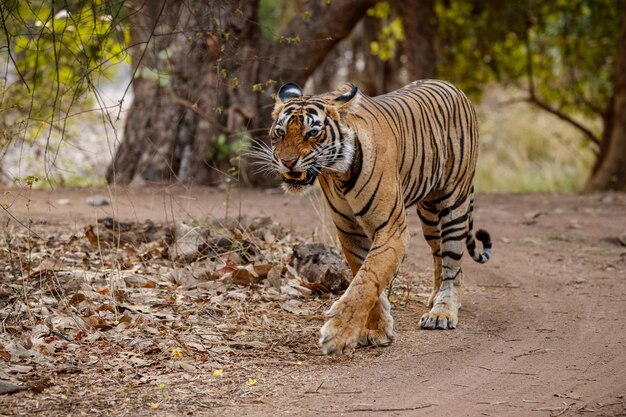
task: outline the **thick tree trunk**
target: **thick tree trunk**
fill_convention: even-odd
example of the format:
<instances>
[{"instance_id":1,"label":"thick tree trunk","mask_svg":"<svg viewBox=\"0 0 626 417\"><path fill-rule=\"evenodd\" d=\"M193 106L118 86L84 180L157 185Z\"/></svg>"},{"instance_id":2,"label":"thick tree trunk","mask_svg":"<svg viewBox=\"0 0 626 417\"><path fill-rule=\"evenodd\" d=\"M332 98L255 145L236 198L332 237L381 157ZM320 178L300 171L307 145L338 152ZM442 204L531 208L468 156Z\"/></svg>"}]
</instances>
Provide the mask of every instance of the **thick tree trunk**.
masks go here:
<instances>
[{"instance_id":1,"label":"thick tree trunk","mask_svg":"<svg viewBox=\"0 0 626 417\"><path fill-rule=\"evenodd\" d=\"M256 3L248 0L241 8L239 1L222 1L217 4L197 0L179 1L166 0L157 3L150 0L135 0L131 18L133 44L137 44L132 51L134 71L133 85L134 99L127 117L124 138L107 173L108 182L127 183L139 178L146 181L179 180L210 184L220 180L220 171L228 166L228 153L220 152L214 143L221 140L221 149L228 149L227 111L230 106L231 91L236 89L241 82L234 75L239 64L236 55L249 66L245 78L256 68L245 44L241 45L237 40L253 38L258 34L258 26L248 24L249 19L256 20Z\"/></svg>"},{"instance_id":2,"label":"thick tree trunk","mask_svg":"<svg viewBox=\"0 0 626 417\"><path fill-rule=\"evenodd\" d=\"M605 130L600 148L599 159L594 171L585 188L587 192L594 191L611 190L626 191L626 0L623 4L623 11L624 20L618 44L614 70L613 94L605 121Z\"/></svg>"},{"instance_id":3,"label":"thick tree trunk","mask_svg":"<svg viewBox=\"0 0 626 417\"><path fill-rule=\"evenodd\" d=\"M271 94L282 82L293 81L303 84L336 43L346 36L375 0L346 0L330 2L317 0L305 3L306 13L300 13L289 23L283 36L274 41L261 37L258 23L258 0L223 0L217 1L195 0L134 0L131 18L133 43L137 44L132 53L133 64L136 68L133 86L135 98L127 116L124 138L107 173L109 183L128 183L137 179L149 181L175 180L213 185L225 178L228 167L236 164L229 160L234 154L230 144L249 135L258 136L269 122L272 102ZM241 172L245 181L254 185L267 183L268 179L254 174L244 161Z\"/></svg>"}]
</instances>

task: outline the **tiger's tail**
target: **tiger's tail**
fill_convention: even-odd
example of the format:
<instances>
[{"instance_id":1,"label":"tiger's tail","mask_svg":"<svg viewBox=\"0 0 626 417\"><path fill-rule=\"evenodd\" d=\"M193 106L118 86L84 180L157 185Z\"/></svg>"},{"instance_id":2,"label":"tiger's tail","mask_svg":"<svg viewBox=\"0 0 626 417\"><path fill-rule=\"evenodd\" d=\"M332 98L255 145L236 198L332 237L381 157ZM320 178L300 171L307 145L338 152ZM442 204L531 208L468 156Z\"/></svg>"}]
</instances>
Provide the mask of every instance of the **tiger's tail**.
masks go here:
<instances>
[{"instance_id":1,"label":"tiger's tail","mask_svg":"<svg viewBox=\"0 0 626 417\"><path fill-rule=\"evenodd\" d=\"M469 254L477 263L484 263L488 262L491 256L492 242L489 233L483 229L478 230L474 237L473 228L473 220L474 198L473 186L470 197L470 204L468 214L468 218L469 222L468 227L468 231L466 239L466 246ZM476 240L480 241L483 248L482 253L476 251Z\"/></svg>"}]
</instances>

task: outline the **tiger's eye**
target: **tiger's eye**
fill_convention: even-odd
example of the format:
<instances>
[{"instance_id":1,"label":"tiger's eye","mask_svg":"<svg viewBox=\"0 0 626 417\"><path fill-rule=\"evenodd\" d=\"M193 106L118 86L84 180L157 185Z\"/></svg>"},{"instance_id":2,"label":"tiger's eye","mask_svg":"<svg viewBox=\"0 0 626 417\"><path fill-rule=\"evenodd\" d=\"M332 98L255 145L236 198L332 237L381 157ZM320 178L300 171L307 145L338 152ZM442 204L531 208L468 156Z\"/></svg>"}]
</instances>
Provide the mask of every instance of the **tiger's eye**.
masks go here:
<instances>
[{"instance_id":1,"label":"tiger's eye","mask_svg":"<svg viewBox=\"0 0 626 417\"><path fill-rule=\"evenodd\" d=\"M282 138L285 134L285 130L281 127L275 127L274 130L274 134L278 137Z\"/></svg>"},{"instance_id":2,"label":"tiger's eye","mask_svg":"<svg viewBox=\"0 0 626 417\"><path fill-rule=\"evenodd\" d=\"M317 129L313 130L311 130L306 133L305 138L310 139L319 137L322 131Z\"/></svg>"}]
</instances>

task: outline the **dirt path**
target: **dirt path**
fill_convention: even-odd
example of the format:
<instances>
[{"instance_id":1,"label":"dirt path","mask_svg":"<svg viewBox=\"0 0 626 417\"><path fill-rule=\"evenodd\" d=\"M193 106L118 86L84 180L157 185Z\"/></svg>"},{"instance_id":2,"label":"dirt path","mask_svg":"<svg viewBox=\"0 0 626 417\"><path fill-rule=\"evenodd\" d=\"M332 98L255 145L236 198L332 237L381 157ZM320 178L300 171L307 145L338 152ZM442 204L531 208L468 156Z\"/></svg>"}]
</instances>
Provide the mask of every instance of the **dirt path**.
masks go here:
<instances>
[{"instance_id":1,"label":"dirt path","mask_svg":"<svg viewBox=\"0 0 626 417\"><path fill-rule=\"evenodd\" d=\"M134 392L127 392L127 403L132 415L184 415L256 416L281 415L412 416L416 415L451 416L501 415L538 416L577 415L608 416L626 415L626 251L617 238L626 232L626 195L557 196L541 195L482 195L477 197L476 225L490 230L494 243L494 257L486 266L466 262L460 326L456 331L423 331L418 328L419 317L426 311L424 289L416 282L413 296L397 301L393 311L396 322L396 342L388 348L359 349L351 359L311 356L300 366L277 369L261 384L267 393L252 404L244 398L231 399L230 406L213 409L196 401L172 401L172 406L151 410L133 400ZM272 216L299 234L313 234L324 240L330 225L318 212L317 199L299 199L274 192L226 192L210 189L167 188L143 190L119 190L112 195L113 205L95 208L84 202L92 194L107 194L106 190L11 191L8 196L11 213L18 218L61 224L78 229L97 218L112 215L120 219L163 220L182 216L203 217L224 215L228 198L228 213L241 213ZM432 269L416 216L410 213L411 251L402 271L425 278ZM202 400L204 385L201 378L178 388L189 397ZM37 396L21 393L12 396L13 401L35 401Z\"/></svg>"}]
</instances>

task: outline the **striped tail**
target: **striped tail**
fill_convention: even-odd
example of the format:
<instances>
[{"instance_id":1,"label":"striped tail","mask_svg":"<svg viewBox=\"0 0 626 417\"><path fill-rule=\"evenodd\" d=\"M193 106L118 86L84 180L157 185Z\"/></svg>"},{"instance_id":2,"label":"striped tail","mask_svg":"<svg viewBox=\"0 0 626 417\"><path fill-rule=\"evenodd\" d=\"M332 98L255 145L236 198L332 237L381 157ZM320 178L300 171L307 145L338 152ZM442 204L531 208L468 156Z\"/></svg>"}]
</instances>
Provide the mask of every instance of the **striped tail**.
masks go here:
<instances>
[{"instance_id":1,"label":"striped tail","mask_svg":"<svg viewBox=\"0 0 626 417\"><path fill-rule=\"evenodd\" d=\"M480 263L484 263L488 262L491 256L491 252L492 244L490 236L488 232L482 229L481 229L476 232L476 238L475 240L474 235L471 229L468 233L466 241L466 246L469 254L476 262ZM482 253L476 251L476 240L480 241L482 243L483 249Z\"/></svg>"}]
</instances>

